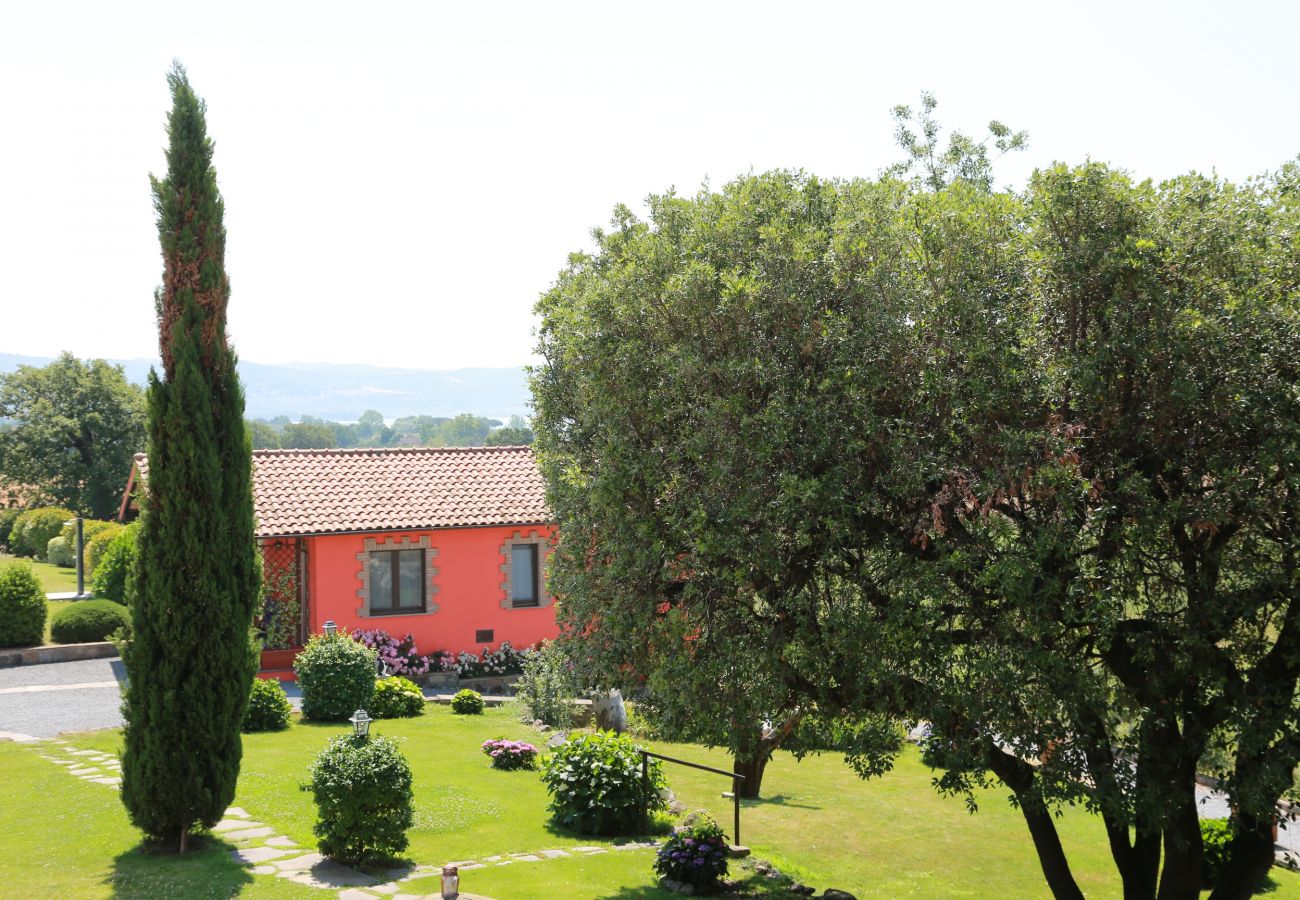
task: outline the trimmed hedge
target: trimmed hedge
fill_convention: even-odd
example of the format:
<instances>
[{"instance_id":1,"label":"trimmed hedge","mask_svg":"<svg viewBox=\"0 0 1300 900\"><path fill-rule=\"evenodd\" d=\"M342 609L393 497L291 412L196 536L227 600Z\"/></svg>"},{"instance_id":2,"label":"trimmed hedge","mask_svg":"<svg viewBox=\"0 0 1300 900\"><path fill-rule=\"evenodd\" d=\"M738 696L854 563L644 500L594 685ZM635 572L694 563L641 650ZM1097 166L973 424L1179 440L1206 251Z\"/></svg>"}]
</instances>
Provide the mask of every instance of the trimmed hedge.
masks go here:
<instances>
[{"instance_id":1,"label":"trimmed hedge","mask_svg":"<svg viewBox=\"0 0 1300 900\"><path fill-rule=\"evenodd\" d=\"M482 713L485 705L481 695L471 689L462 689L453 696L451 706L453 713L460 714L476 715Z\"/></svg>"},{"instance_id":2,"label":"trimmed hedge","mask_svg":"<svg viewBox=\"0 0 1300 900\"><path fill-rule=\"evenodd\" d=\"M51 638L56 643L63 644L96 642L103 641L119 629L129 625L129 614L122 606L107 600L89 600L77 602L63 609L55 615L51 623Z\"/></svg>"},{"instance_id":3,"label":"trimmed hedge","mask_svg":"<svg viewBox=\"0 0 1300 900\"><path fill-rule=\"evenodd\" d=\"M393 718L418 716L424 712L425 702L422 692L413 682L399 676L392 676L377 680L373 697L368 712L374 718Z\"/></svg>"},{"instance_id":4,"label":"trimmed hedge","mask_svg":"<svg viewBox=\"0 0 1300 900\"><path fill-rule=\"evenodd\" d=\"M102 552L93 576L92 591L96 597L129 606L133 587L131 572L138 555L138 540L139 526L138 522L121 529Z\"/></svg>"},{"instance_id":5,"label":"trimmed hedge","mask_svg":"<svg viewBox=\"0 0 1300 900\"><path fill-rule=\"evenodd\" d=\"M54 507L41 507L25 511L19 515L14 524L10 538L11 549L18 555L31 556L44 560L49 541L60 534L64 526L64 522L75 517L74 513L66 509Z\"/></svg>"},{"instance_id":6,"label":"trimmed hedge","mask_svg":"<svg viewBox=\"0 0 1300 900\"><path fill-rule=\"evenodd\" d=\"M255 678L250 689L250 698L242 726L242 731L247 732L276 731L286 729L290 725L291 705L279 680Z\"/></svg>"},{"instance_id":7,"label":"trimmed hedge","mask_svg":"<svg viewBox=\"0 0 1300 900\"><path fill-rule=\"evenodd\" d=\"M102 523L105 527L96 529L93 534L85 536L85 566L87 573L93 574L110 546L124 530L124 526L112 522Z\"/></svg>"},{"instance_id":8,"label":"trimmed hedge","mask_svg":"<svg viewBox=\"0 0 1300 900\"><path fill-rule=\"evenodd\" d=\"M320 721L345 721L358 709L369 709L375 691L377 660L376 652L353 640L343 628L332 636L314 635L294 660L294 668L303 697L303 717Z\"/></svg>"},{"instance_id":9,"label":"trimmed hedge","mask_svg":"<svg viewBox=\"0 0 1300 900\"><path fill-rule=\"evenodd\" d=\"M45 596L40 584L29 564L16 562L0 567L0 647L19 647L40 645L43 641L45 625L48 609Z\"/></svg>"},{"instance_id":10,"label":"trimmed hedge","mask_svg":"<svg viewBox=\"0 0 1300 900\"><path fill-rule=\"evenodd\" d=\"M414 821L412 778L409 765L393 740L383 737L361 738L351 734L334 737L311 766L311 785L303 787L312 791L318 810L318 820L313 829L323 855L347 865L392 859L407 848L409 842L406 833Z\"/></svg>"}]
</instances>

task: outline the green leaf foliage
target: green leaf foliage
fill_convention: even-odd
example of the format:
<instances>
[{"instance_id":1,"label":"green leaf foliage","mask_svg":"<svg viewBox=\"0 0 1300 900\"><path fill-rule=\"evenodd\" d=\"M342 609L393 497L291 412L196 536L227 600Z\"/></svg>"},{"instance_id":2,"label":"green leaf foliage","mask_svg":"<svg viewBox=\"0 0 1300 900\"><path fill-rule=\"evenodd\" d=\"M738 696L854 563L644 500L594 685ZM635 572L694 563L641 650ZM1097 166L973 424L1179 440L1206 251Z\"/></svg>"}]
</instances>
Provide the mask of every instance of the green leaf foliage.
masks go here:
<instances>
[{"instance_id":1,"label":"green leaf foliage","mask_svg":"<svg viewBox=\"0 0 1300 900\"><path fill-rule=\"evenodd\" d=\"M250 453L243 417L243 393L225 327L230 288L224 267L225 233L222 201L212 163L213 145L206 132L205 109L178 63L167 77L173 101L168 118L167 176L152 182L164 268L162 284L155 295L163 372L150 374L148 393L149 478L143 503L131 605L133 639L124 657L129 676L124 706L125 728L122 799L134 824L152 841L184 850L188 833L217 824L233 798L242 755L241 730L258 659L248 638L260 592L260 568L254 536Z\"/></svg>"},{"instance_id":2,"label":"green leaf foliage","mask_svg":"<svg viewBox=\"0 0 1300 900\"><path fill-rule=\"evenodd\" d=\"M22 647L42 644L48 608L40 583L30 565L18 561L0 566L0 647Z\"/></svg>"},{"instance_id":3,"label":"green leaf foliage","mask_svg":"<svg viewBox=\"0 0 1300 900\"><path fill-rule=\"evenodd\" d=\"M40 507L22 512L14 522L10 537L10 545L16 554L44 560L48 549L49 541L60 534L66 521L75 517L74 513L67 509L56 507Z\"/></svg>"},{"instance_id":4,"label":"green leaf foliage","mask_svg":"<svg viewBox=\"0 0 1300 900\"><path fill-rule=\"evenodd\" d=\"M579 695L574 665L557 642L549 641L524 661L522 674L514 686L522 718L529 722L539 720L554 729L567 729L573 725L573 699Z\"/></svg>"},{"instance_id":5,"label":"green leaf foliage","mask_svg":"<svg viewBox=\"0 0 1300 900\"><path fill-rule=\"evenodd\" d=\"M20 509L12 507L0 508L0 547L8 548L12 550L10 543L12 530L17 519L21 513Z\"/></svg>"},{"instance_id":6,"label":"green leaf foliage","mask_svg":"<svg viewBox=\"0 0 1300 900\"><path fill-rule=\"evenodd\" d=\"M117 538L124 531L124 526L111 522L95 523L100 526L85 536L85 566L86 572L93 576L108 549Z\"/></svg>"},{"instance_id":7,"label":"green leaf foliage","mask_svg":"<svg viewBox=\"0 0 1300 900\"><path fill-rule=\"evenodd\" d=\"M661 720L744 752L756 714L817 709L868 775L889 765L888 719L927 719L944 746L937 786L963 796L983 781L1000 781L1036 836L1045 875L1057 896L1078 896L1051 810L1081 803L1104 817L1129 894L1196 895L1202 863L1195 807L1195 765L1212 742L1234 749L1222 778L1238 809L1238 826L1219 885L1249 883L1271 864L1271 812L1300 759L1300 334L1300 275L1294 237L1300 225L1300 164L1240 185L1195 174L1153 185L1097 163L1040 170L1022 192L995 191L979 154L966 143L915 179L825 180L798 171L750 175L691 197L651 196L645 220L620 207L590 253L575 254L538 306L540 364L532 370L539 458L561 534L549 570L563 629L592 680L649 692ZM913 149L943 156L927 124ZM850 721L879 722L855 733Z\"/></svg>"},{"instance_id":8,"label":"green leaf foliage","mask_svg":"<svg viewBox=\"0 0 1300 900\"><path fill-rule=\"evenodd\" d=\"M414 823L414 812L411 770L395 741L384 737L361 738L354 735L342 735L332 739L312 763L310 788L318 808L318 820L313 830L322 854L345 864L356 864L391 860L408 847L406 832Z\"/></svg>"},{"instance_id":9,"label":"green leaf foliage","mask_svg":"<svg viewBox=\"0 0 1300 900\"><path fill-rule=\"evenodd\" d=\"M20 366L12 373L0 374L0 417L17 420L14 428L0 432L0 479L25 486L42 498L101 519L115 514L133 454L144 448L145 403L142 390L127 381L121 367L99 360L80 361L66 352L45 367Z\"/></svg>"},{"instance_id":10,"label":"green leaf foliage","mask_svg":"<svg viewBox=\"0 0 1300 900\"><path fill-rule=\"evenodd\" d=\"M392 676L378 679L375 685L374 695L367 710L373 718L397 718L418 716L424 712L425 700L419 687L409 680L400 676Z\"/></svg>"},{"instance_id":11,"label":"green leaf foliage","mask_svg":"<svg viewBox=\"0 0 1300 900\"><path fill-rule=\"evenodd\" d=\"M451 703L451 708L454 713L464 715L478 715L482 713L485 705L482 696L478 693L470 689L462 689L453 696Z\"/></svg>"},{"instance_id":12,"label":"green leaf foliage","mask_svg":"<svg viewBox=\"0 0 1300 900\"><path fill-rule=\"evenodd\" d=\"M358 709L369 709L376 687L377 653L352 639L342 628L334 636L314 635L295 658L294 668L303 698L303 714L305 718L321 721L345 721Z\"/></svg>"},{"instance_id":13,"label":"green leaf foliage","mask_svg":"<svg viewBox=\"0 0 1300 900\"><path fill-rule=\"evenodd\" d=\"M139 526L138 521L122 529L109 539L94 570L92 590L96 597L129 606L135 583L132 571L139 557ZM106 532L96 536L97 540L103 536Z\"/></svg>"},{"instance_id":14,"label":"green leaf foliage","mask_svg":"<svg viewBox=\"0 0 1300 900\"><path fill-rule=\"evenodd\" d=\"M716 889L728 870L728 847L722 828L706 814L699 814L699 819L692 824L675 830L657 851L654 867L659 874L680 882L692 885L699 891L709 893Z\"/></svg>"},{"instance_id":15,"label":"green leaf foliage","mask_svg":"<svg viewBox=\"0 0 1300 900\"><path fill-rule=\"evenodd\" d=\"M666 804L660 793L666 785L660 762L650 758L646 778L642 779L642 758L630 737L605 731L575 737L556 749L543 762L542 779L552 797L550 808L557 824L579 833L607 835L636 833L643 828L648 813L664 808Z\"/></svg>"},{"instance_id":16,"label":"green leaf foliage","mask_svg":"<svg viewBox=\"0 0 1300 900\"><path fill-rule=\"evenodd\" d=\"M119 629L130 624L129 614L123 606L111 600L82 600L64 608L55 614L50 624L51 637L54 643L67 644L105 641Z\"/></svg>"},{"instance_id":17,"label":"green leaf foliage","mask_svg":"<svg viewBox=\"0 0 1300 900\"><path fill-rule=\"evenodd\" d=\"M292 707L280 682L274 679L255 678L251 684L249 703L242 726L243 733L286 730L290 723Z\"/></svg>"}]
</instances>

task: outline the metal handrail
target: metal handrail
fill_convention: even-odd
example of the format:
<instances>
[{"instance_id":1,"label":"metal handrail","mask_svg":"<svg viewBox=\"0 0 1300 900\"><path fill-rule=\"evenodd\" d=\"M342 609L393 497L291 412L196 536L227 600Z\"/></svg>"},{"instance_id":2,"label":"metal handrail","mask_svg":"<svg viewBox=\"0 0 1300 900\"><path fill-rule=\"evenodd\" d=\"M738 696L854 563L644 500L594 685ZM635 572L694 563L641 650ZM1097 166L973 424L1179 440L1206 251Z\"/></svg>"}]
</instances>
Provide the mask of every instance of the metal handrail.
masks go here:
<instances>
[{"instance_id":1,"label":"metal handrail","mask_svg":"<svg viewBox=\"0 0 1300 900\"><path fill-rule=\"evenodd\" d=\"M648 768L648 758L653 757L660 760L697 769L731 778L733 782L733 788L732 792L734 808L734 842L738 847L741 843L740 834L740 799L739 782L745 781L745 776L734 772L729 772L715 768L675 758L638 748L642 758L642 775L643 783L648 791L650 786ZM649 810L648 805L645 814L645 825L647 832L649 828Z\"/></svg>"}]
</instances>

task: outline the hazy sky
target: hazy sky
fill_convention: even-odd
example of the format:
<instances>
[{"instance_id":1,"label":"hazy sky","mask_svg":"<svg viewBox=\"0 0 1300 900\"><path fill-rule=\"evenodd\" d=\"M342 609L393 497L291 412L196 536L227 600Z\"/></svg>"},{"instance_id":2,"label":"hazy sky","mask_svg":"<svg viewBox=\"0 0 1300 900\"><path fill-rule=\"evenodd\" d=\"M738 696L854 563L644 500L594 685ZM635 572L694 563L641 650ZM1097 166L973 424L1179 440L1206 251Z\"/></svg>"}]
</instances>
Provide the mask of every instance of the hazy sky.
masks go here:
<instances>
[{"instance_id":1,"label":"hazy sky","mask_svg":"<svg viewBox=\"0 0 1300 900\"><path fill-rule=\"evenodd\" d=\"M205 101L227 213L231 335L242 358L258 362L321 361L441 368L524 364L531 357L534 300L618 201L632 205L673 185L687 193L747 171L797 166L826 176L872 175L897 158L888 110L928 89L939 95L941 122L975 133L993 116L1030 132L1030 150L999 164L1004 181L1018 185L1036 165L1091 156L1157 179L1197 168L1237 179L1275 167L1300 152L1300 2L1280 2L874 3L522 3L264 2L145 3L3 0L0 20L0 352L146 358L157 350L151 301L161 265L147 175L162 172L168 63L179 57Z\"/></svg>"}]
</instances>

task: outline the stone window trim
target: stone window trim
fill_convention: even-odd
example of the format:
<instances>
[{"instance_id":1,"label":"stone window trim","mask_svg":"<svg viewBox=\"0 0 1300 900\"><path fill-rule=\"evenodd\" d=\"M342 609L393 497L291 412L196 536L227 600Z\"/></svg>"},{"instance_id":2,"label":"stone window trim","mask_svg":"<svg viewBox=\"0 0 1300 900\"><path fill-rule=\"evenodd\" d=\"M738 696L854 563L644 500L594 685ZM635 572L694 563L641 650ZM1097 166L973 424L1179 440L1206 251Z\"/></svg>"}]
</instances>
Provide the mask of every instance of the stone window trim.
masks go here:
<instances>
[{"instance_id":1,"label":"stone window trim","mask_svg":"<svg viewBox=\"0 0 1300 900\"><path fill-rule=\"evenodd\" d=\"M502 561L499 568L503 578L500 588L502 595L500 602L501 608L508 610L533 610L549 607L552 601L548 588L546 573L546 560L550 553L550 543L548 538L540 534L536 529L531 529L526 536L519 530L514 531L513 535L505 540L500 549ZM536 604L515 606L510 594L512 581L512 558L511 547L520 544L533 544L538 546L537 555L538 564L537 583L538 600Z\"/></svg>"},{"instance_id":2,"label":"stone window trim","mask_svg":"<svg viewBox=\"0 0 1300 900\"><path fill-rule=\"evenodd\" d=\"M440 606L433 601L440 589L436 581L439 570L435 564L438 551L433 546L429 535L413 539L408 537L396 538L364 538L364 551L355 556L361 568L357 577L361 584L356 593L361 605L355 610L358 616L364 618L401 618L409 616L421 616L437 614ZM421 612L372 612L370 608L369 562L370 554L377 551L412 550L421 548L424 552L425 584L425 609Z\"/></svg>"}]
</instances>

